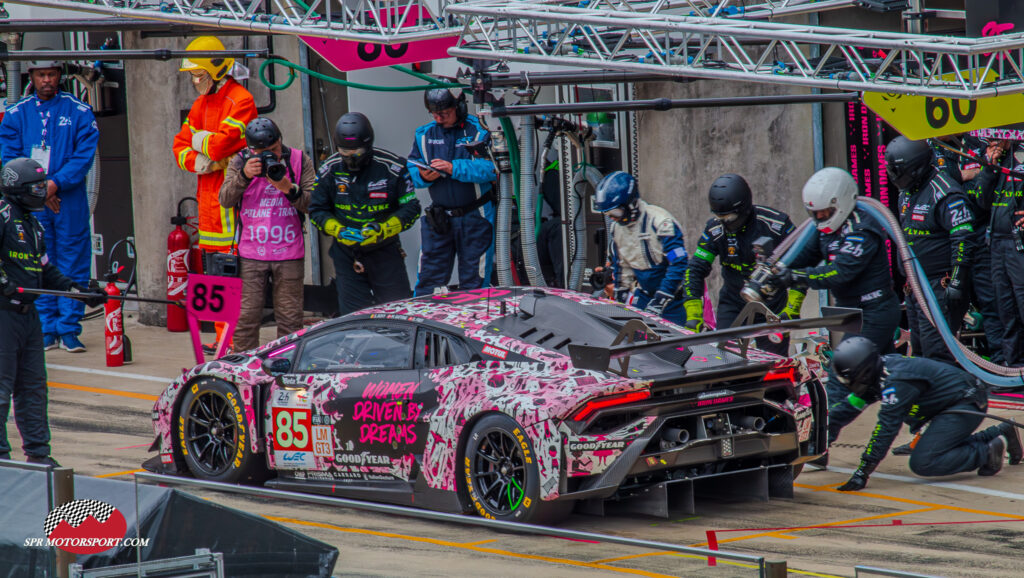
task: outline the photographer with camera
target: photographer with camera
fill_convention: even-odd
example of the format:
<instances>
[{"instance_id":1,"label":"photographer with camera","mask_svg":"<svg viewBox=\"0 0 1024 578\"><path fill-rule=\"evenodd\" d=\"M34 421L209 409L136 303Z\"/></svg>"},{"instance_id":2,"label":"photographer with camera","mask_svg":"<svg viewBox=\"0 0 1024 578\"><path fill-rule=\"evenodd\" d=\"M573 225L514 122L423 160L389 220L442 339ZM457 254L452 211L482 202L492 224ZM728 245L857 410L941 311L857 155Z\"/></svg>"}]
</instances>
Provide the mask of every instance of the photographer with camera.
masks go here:
<instances>
[{"instance_id":1,"label":"photographer with camera","mask_svg":"<svg viewBox=\"0 0 1024 578\"><path fill-rule=\"evenodd\" d=\"M219 195L220 204L237 212L240 221L238 243L241 277L243 284L241 306L234 344L235 350L242 351L257 347L268 274L272 278L274 307L278 338L301 329L303 316L304 244L302 212L307 211L316 181L312 159L300 150L287 147L283 144L280 130L270 118L258 117L247 124L244 134L248 147L239 152L229 163Z\"/></svg>"},{"instance_id":2,"label":"photographer with camera","mask_svg":"<svg viewBox=\"0 0 1024 578\"><path fill-rule=\"evenodd\" d=\"M412 227L420 214L420 205L407 169L405 159L389 151L373 147L374 133L369 119L361 113L351 112L340 117L335 127L335 140L338 152L327 159L321 166L310 209L311 220L317 228L336 240L329 250L335 269L340 314L344 315L372 305L410 297L412 293L405 265L405 254L401 247L399 233Z\"/></svg>"},{"instance_id":3,"label":"photographer with camera","mask_svg":"<svg viewBox=\"0 0 1024 578\"><path fill-rule=\"evenodd\" d=\"M687 317L686 328L701 331L703 320L704 286L716 258L721 261L723 285L720 290L716 317L719 328L729 328L746 304L739 293L758 261L762 260L795 229L788 215L770 208L753 204L750 186L739 174L726 174L715 179L709 191L709 205L714 217L708 221L680 288ZM798 319L806 288L792 287L785 293L779 291L772 299L766 300L766 305L785 319ZM773 343L766 337L757 338L758 348L782 355L788 355L789 340L788 335L779 343ZM764 315L758 315L753 322L764 323Z\"/></svg>"}]
</instances>

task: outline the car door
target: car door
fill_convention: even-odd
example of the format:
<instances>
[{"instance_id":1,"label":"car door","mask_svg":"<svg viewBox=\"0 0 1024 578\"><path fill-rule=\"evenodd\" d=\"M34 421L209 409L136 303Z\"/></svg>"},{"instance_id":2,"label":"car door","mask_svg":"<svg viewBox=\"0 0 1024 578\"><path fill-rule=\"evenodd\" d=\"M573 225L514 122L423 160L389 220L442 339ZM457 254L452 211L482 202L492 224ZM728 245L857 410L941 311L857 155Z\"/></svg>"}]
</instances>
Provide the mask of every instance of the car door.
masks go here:
<instances>
[{"instance_id":1,"label":"car door","mask_svg":"<svg viewBox=\"0 0 1024 578\"><path fill-rule=\"evenodd\" d=\"M290 405L275 402L271 408L274 432L273 450L282 453L277 468L311 470L307 478L321 478L312 471L328 472L333 479L366 480L384 480L407 479L412 455L421 451L423 441L416 428L422 404L416 400L419 387L419 372L413 368L413 348L416 328L409 323L365 321L341 326L307 336L295 356L289 381L303 387L291 396Z\"/></svg>"}]
</instances>

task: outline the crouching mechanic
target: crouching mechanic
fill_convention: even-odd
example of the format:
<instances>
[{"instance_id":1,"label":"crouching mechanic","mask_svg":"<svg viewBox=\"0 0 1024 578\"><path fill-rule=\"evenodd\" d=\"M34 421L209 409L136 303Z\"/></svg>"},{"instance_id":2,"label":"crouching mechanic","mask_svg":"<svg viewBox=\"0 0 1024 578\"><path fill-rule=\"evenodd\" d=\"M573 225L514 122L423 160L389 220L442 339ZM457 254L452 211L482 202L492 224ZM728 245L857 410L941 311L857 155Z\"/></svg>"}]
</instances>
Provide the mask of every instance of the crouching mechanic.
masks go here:
<instances>
[{"instance_id":1,"label":"crouching mechanic","mask_svg":"<svg viewBox=\"0 0 1024 578\"><path fill-rule=\"evenodd\" d=\"M865 488L870 475L885 456L904 423L910 424L912 432L918 431L927 423L927 427L910 454L909 467L916 474L922 476L941 476L976 470L980 476L994 476L1003 466L1004 455L1008 450L1010 464L1019 464L1024 456L1024 450L1015 426L1004 422L972 434L983 420L987 405L987 394L983 384L971 374L945 363L925 358L910 358L894 354L881 357L873 341L855 335L843 341L833 352L833 365L837 380L857 396L881 397L878 420L856 471L838 490L853 491ZM973 414L951 413L946 410L967 410Z\"/></svg>"},{"instance_id":2,"label":"crouching mechanic","mask_svg":"<svg viewBox=\"0 0 1024 578\"><path fill-rule=\"evenodd\" d=\"M786 267L777 267L778 272L767 284L779 288L800 285L829 290L836 306L862 309L862 335L874 343L882 354L894 352L893 337L900 319L900 303L893 289L893 283L885 246L886 234L882 226L863 210L856 207L857 186L850 173L834 167L827 167L815 173L806 183L802 193L804 206L815 222L817 232ZM878 399L854 396L830 378L826 387L829 405L828 441L834 442L842 428L854 420L864 407Z\"/></svg>"},{"instance_id":3,"label":"crouching mechanic","mask_svg":"<svg viewBox=\"0 0 1024 578\"><path fill-rule=\"evenodd\" d=\"M47 256L43 229L33 213L42 211L47 199L47 173L39 163L29 158L20 157L7 162L0 173L3 197L0 201L0 459L11 459L6 425L12 399L15 410L15 421L22 438L23 450L29 462L60 466L50 455L50 435L47 412L47 391L43 337L40 318L34 304L35 295L18 293L17 288L69 290L83 294L83 299L91 308L105 303L106 295L101 289L86 289L62 274Z\"/></svg>"},{"instance_id":4,"label":"crouching mechanic","mask_svg":"<svg viewBox=\"0 0 1024 578\"><path fill-rule=\"evenodd\" d=\"M685 275L681 289L686 315L686 327L699 332L702 328L704 284L716 258L721 262L723 284L720 290L716 317L719 328L729 328L745 305L740 292L758 261L756 242L767 240L772 245L761 249L769 252L795 229L788 215L767 207L753 205L750 187L740 175L727 174L719 177L713 182L709 191L710 208L715 217L708 221ZM765 304L785 319L798 319L806 291L794 285L785 293L779 291ZM780 343L773 343L767 338L757 338L759 348L782 355L788 354L789 336ZM764 323L764 315L758 315L754 323Z\"/></svg>"},{"instance_id":5,"label":"crouching mechanic","mask_svg":"<svg viewBox=\"0 0 1024 578\"><path fill-rule=\"evenodd\" d=\"M302 329L303 316L304 244L302 212L307 210L316 178L312 160L300 150L284 146L279 128L269 118L259 117L247 123L245 136L248 147L230 161L219 194L220 205L237 210L240 223L238 245L242 284L242 297L237 330L233 336L234 347L240 351L256 348L259 344L259 334L268 276L272 278L274 311L278 338Z\"/></svg>"},{"instance_id":6,"label":"crouching mechanic","mask_svg":"<svg viewBox=\"0 0 1024 578\"><path fill-rule=\"evenodd\" d=\"M327 159L321 167L310 207L311 220L318 229L336 240L330 249L335 268L340 313L344 315L372 305L410 297L411 290L398 234L411 227L420 215L420 205L407 169L405 159L386 150L373 148L374 134L370 120L363 114L350 112L340 117L335 128L335 139L339 152Z\"/></svg>"},{"instance_id":7,"label":"crouching mechanic","mask_svg":"<svg viewBox=\"0 0 1024 578\"><path fill-rule=\"evenodd\" d=\"M680 325L684 323L682 301L674 298L687 269L687 255L680 225L668 211L640 200L636 178L621 170L606 175L597 186L594 204L596 210L608 216L611 221L610 232L610 260L614 278L616 300L655 314Z\"/></svg>"}]
</instances>

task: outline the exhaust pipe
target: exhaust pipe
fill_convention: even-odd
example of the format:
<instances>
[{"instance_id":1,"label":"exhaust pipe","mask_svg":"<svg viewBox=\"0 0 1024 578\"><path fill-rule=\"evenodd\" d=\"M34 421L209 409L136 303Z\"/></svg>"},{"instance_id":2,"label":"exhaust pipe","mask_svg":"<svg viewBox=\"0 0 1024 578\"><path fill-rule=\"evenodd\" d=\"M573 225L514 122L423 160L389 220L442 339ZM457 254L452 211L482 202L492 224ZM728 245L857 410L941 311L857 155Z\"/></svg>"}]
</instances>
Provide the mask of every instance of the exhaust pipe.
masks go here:
<instances>
[{"instance_id":1,"label":"exhaust pipe","mask_svg":"<svg viewBox=\"0 0 1024 578\"><path fill-rule=\"evenodd\" d=\"M666 428L662 434L662 439L668 442L677 443L687 443L690 437L688 430L681 428Z\"/></svg>"},{"instance_id":2,"label":"exhaust pipe","mask_svg":"<svg viewBox=\"0 0 1024 578\"><path fill-rule=\"evenodd\" d=\"M755 416L745 416L739 419L738 424L745 429L754 430L759 432L763 430L766 424L765 420L763 418Z\"/></svg>"}]
</instances>

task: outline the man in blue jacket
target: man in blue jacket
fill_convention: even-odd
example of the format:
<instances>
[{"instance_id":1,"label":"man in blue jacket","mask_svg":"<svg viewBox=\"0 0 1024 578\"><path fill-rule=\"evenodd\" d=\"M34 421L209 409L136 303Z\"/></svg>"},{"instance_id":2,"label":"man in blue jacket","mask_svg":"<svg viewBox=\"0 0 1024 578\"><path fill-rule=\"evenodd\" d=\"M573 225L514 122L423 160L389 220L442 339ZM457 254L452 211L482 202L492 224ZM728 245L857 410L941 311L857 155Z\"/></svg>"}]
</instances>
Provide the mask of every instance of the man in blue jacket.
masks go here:
<instances>
[{"instance_id":1,"label":"man in blue jacket","mask_svg":"<svg viewBox=\"0 0 1024 578\"><path fill-rule=\"evenodd\" d=\"M28 157L37 161L47 172L46 209L37 217L45 231L45 243L58 270L77 284L87 285L90 277L90 211L86 192L85 179L95 156L99 133L91 107L60 89L61 69L57 61L37 61L29 63L28 69L34 93L8 109L0 125L0 156L4 163L19 157ZM86 349L78 337L82 330L80 322L84 312L84 304L80 301L63 297L41 296L34 302L40 316L45 350L60 348L73 352L82 352Z\"/></svg>"},{"instance_id":2,"label":"man in blue jacket","mask_svg":"<svg viewBox=\"0 0 1024 578\"><path fill-rule=\"evenodd\" d=\"M668 211L640 200L636 178L622 171L616 171L605 176L596 188L594 204L596 210L606 215L611 220L609 256L615 282L615 297L617 301L629 304L682 326L685 322L682 300L673 298L685 277L688 261L681 229L678 223Z\"/></svg>"},{"instance_id":3,"label":"man in blue jacket","mask_svg":"<svg viewBox=\"0 0 1024 578\"><path fill-rule=\"evenodd\" d=\"M487 286L491 273L493 254L494 201L491 183L496 179L496 171L492 161L481 155L489 140L488 131L476 116L468 114L465 95L454 96L448 89L431 89L424 93L425 106L435 120L417 129L407 164L412 182L418 188L428 188L432 203L426 210L421 225L421 252L415 296L431 294L435 288L447 285L458 257L459 289L474 289Z\"/></svg>"}]
</instances>

